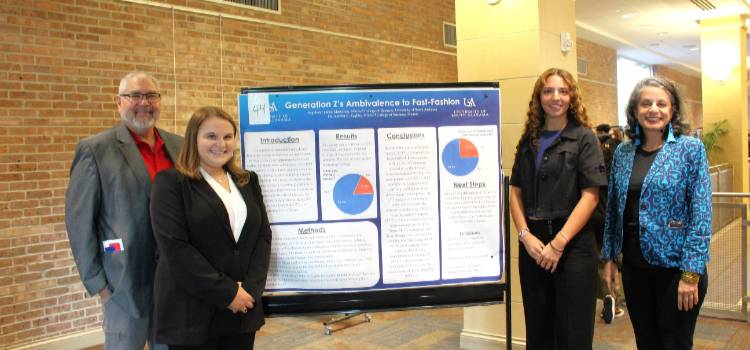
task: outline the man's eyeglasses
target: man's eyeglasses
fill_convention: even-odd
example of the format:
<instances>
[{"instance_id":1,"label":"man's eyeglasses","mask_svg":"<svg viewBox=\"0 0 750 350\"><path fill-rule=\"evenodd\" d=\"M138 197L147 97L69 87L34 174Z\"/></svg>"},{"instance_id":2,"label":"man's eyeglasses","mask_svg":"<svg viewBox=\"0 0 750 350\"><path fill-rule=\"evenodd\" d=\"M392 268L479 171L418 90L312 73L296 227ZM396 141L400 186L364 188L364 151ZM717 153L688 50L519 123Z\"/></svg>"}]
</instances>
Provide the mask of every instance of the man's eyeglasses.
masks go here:
<instances>
[{"instance_id":1,"label":"man's eyeglasses","mask_svg":"<svg viewBox=\"0 0 750 350\"><path fill-rule=\"evenodd\" d=\"M128 94L120 94L119 96L127 98L131 103L137 103L141 102L144 98L150 103L154 103L160 101L161 97L160 93L148 93L144 94L138 93L132 93Z\"/></svg>"}]
</instances>

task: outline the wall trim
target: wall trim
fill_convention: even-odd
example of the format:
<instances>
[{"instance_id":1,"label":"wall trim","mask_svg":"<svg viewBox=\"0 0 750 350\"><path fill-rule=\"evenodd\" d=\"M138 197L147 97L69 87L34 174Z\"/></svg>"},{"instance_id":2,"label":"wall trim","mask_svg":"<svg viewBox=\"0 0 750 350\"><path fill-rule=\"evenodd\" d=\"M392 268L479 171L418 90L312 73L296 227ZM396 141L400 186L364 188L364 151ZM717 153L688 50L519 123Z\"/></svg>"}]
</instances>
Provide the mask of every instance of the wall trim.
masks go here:
<instances>
[{"instance_id":1,"label":"wall trim","mask_svg":"<svg viewBox=\"0 0 750 350\"><path fill-rule=\"evenodd\" d=\"M489 333L473 331L470 331L463 329L460 335L460 350L495 350L499 348L505 348L506 344L506 339L505 335L501 335ZM521 350L526 348L525 338L512 337L512 349L516 349Z\"/></svg>"},{"instance_id":2,"label":"wall trim","mask_svg":"<svg viewBox=\"0 0 750 350\"><path fill-rule=\"evenodd\" d=\"M46 339L42 341L34 342L19 346L7 349L8 350L74 350L83 349L98 345L104 344L104 336L103 329L99 327L94 329L73 333L58 337Z\"/></svg>"}]
</instances>

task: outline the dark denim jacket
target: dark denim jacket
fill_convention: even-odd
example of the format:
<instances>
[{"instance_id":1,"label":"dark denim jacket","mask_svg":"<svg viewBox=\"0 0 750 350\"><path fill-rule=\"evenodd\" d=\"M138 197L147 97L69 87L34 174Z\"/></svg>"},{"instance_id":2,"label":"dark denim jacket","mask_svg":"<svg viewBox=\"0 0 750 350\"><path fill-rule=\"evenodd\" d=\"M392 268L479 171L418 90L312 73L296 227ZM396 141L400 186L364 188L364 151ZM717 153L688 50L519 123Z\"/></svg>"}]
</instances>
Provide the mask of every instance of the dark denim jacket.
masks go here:
<instances>
[{"instance_id":1,"label":"dark denim jacket","mask_svg":"<svg viewBox=\"0 0 750 350\"><path fill-rule=\"evenodd\" d=\"M516 155L511 178L511 186L515 186L521 189L524 210L526 217L551 218L565 218L571 213L581 196L581 190L586 188L603 186L607 186L606 170L598 142L593 132L574 121L570 121L557 140L545 151L540 169L537 176L535 161L537 150L528 139L523 142Z\"/></svg>"}]
</instances>

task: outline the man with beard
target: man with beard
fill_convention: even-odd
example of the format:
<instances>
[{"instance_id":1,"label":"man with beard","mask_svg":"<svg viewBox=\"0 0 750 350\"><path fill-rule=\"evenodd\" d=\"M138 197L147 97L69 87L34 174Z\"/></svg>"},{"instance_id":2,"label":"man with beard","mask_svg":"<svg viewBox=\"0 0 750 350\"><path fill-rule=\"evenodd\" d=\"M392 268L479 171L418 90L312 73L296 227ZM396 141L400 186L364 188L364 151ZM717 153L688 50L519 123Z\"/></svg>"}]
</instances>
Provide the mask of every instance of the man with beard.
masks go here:
<instances>
[{"instance_id":1,"label":"man with beard","mask_svg":"<svg viewBox=\"0 0 750 350\"><path fill-rule=\"evenodd\" d=\"M83 284L90 295L99 295L103 307L105 340L105 349L143 349L147 340L151 349L167 349L162 345L156 346L151 340L152 288L157 256L149 212L150 186L157 172L173 167L182 140L180 136L155 128L161 108L161 97L156 79L145 72L132 72L122 78L115 101L122 120L112 128L83 140L78 144L71 169L69 186L66 194L65 219L70 244Z\"/></svg>"}]
</instances>

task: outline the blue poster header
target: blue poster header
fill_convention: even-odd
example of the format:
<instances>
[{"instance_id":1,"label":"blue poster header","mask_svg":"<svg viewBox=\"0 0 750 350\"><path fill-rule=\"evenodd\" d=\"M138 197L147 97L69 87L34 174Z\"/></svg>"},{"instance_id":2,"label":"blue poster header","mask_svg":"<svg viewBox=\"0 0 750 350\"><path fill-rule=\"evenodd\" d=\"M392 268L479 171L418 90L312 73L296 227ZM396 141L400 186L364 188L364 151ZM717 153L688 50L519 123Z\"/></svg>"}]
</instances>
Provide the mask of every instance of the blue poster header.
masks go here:
<instances>
[{"instance_id":1,"label":"blue poster header","mask_svg":"<svg viewBox=\"0 0 750 350\"><path fill-rule=\"evenodd\" d=\"M401 90L397 91L385 90L334 91L269 93L259 92L239 95L240 127L244 130L251 127L254 131L275 130L282 128L288 130L296 130L336 128L385 127L405 126L476 125L497 124L499 115L499 90L490 88L464 88L452 90L436 89Z\"/></svg>"}]
</instances>

